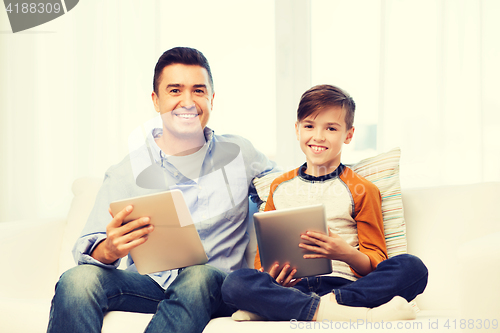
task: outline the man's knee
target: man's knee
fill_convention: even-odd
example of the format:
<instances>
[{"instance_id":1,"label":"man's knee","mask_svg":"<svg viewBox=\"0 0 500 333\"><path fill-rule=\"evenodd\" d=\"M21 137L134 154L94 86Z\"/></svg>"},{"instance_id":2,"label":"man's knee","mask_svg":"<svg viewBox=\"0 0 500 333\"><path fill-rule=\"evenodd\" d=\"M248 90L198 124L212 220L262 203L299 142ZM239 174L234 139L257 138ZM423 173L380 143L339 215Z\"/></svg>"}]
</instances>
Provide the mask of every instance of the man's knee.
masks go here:
<instances>
[{"instance_id":1,"label":"man's knee","mask_svg":"<svg viewBox=\"0 0 500 333\"><path fill-rule=\"evenodd\" d=\"M70 300L81 300L102 291L100 276L103 274L104 269L93 265L79 265L67 271L61 276L56 286L56 295L59 295L65 299Z\"/></svg>"},{"instance_id":2,"label":"man's knee","mask_svg":"<svg viewBox=\"0 0 500 333\"><path fill-rule=\"evenodd\" d=\"M200 287L207 285L212 285L221 286L227 274L212 266L208 265L195 265L193 266L187 267L182 270L179 277L187 283L193 287L197 285Z\"/></svg>"}]
</instances>

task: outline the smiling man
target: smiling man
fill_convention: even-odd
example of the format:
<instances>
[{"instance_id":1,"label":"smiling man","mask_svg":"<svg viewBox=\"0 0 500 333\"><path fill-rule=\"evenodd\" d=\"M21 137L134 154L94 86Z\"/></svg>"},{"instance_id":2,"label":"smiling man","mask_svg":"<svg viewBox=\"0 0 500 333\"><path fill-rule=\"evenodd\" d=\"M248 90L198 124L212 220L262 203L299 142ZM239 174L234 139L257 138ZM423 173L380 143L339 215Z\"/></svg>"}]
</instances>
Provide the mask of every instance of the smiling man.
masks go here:
<instances>
[{"instance_id":1,"label":"smiling man","mask_svg":"<svg viewBox=\"0 0 500 333\"><path fill-rule=\"evenodd\" d=\"M166 51L159 59L154 72L152 99L154 107L162 119L162 127L151 130L142 146L106 172L105 178L85 227L73 250L77 266L64 273L57 284L51 308L48 332L101 332L104 314L110 311L128 311L154 314L145 332L201 332L212 317L229 315L234 311L222 302L220 289L227 273L248 266L244 258L244 252L249 240L246 231L245 218L248 212L248 197L257 195L251 185L252 179L273 170L274 164L242 137L234 135L216 135L207 125L213 106L214 93L212 76L208 62L201 52L194 49L180 47ZM139 274L129 254L130 250L146 242L154 228L146 216L123 225L124 220L134 210L131 205L112 217L108 211L110 202L175 188L182 191L208 258L208 264L144 275ZM121 259L128 256L126 270L117 269ZM136 173L136 165L149 165L140 174Z\"/></svg>"},{"instance_id":2,"label":"smiling man","mask_svg":"<svg viewBox=\"0 0 500 333\"><path fill-rule=\"evenodd\" d=\"M203 131L208 122L213 105L213 99L215 95L212 88L211 79L206 69L197 65L173 64L163 68L158 80L155 80L152 98L156 111L160 113L163 123L163 135L156 141L161 150L170 155L188 154L194 149L202 147L205 142Z\"/></svg>"}]
</instances>

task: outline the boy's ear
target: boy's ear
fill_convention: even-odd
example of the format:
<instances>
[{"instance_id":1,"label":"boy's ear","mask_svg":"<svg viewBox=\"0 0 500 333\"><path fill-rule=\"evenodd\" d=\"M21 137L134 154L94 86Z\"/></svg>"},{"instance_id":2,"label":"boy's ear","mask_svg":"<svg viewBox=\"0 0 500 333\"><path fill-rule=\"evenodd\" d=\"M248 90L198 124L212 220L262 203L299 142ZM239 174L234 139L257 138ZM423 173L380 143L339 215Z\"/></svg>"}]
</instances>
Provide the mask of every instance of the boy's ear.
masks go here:
<instances>
[{"instance_id":1,"label":"boy's ear","mask_svg":"<svg viewBox=\"0 0 500 333\"><path fill-rule=\"evenodd\" d=\"M299 140L299 131L298 122L295 122L295 128L297 140Z\"/></svg>"},{"instance_id":2,"label":"boy's ear","mask_svg":"<svg viewBox=\"0 0 500 333\"><path fill-rule=\"evenodd\" d=\"M349 144L351 141L353 137L354 131L355 130L354 126L349 130L348 130L346 138L344 142L345 144Z\"/></svg>"}]
</instances>

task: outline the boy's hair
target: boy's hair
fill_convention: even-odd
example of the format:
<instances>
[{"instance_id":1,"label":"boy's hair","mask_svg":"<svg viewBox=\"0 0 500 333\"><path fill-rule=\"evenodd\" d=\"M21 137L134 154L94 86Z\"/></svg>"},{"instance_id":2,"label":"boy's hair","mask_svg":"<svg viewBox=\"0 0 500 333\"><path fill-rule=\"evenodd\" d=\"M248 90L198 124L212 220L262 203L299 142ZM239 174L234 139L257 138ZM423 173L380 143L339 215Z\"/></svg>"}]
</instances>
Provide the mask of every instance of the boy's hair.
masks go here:
<instances>
[{"instance_id":1,"label":"boy's hair","mask_svg":"<svg viewBox=\"0 0 500 333\"><path fill-rule=\"evenodd\" d=\"M154 71L153 88L155 93L158 94L158 87L161 77L162 72L165 67L173 64L196 65L203 67L207 71L212 92L214 91L213 79L210 67L208 61L203 54L199 51L195 49L186 47L176 47L171 49L164 52L159 59L155 67Z\"/></svg>"},{"instance_id":2,"label":"boy's hair","mask_svg":"<svg viewBox=\"0 0 500 333\"><path fill-rule=\"evenodd\" d=\"M302 95L297 112L297 121L299 122L316 112L321 111L329 107L341 107L345 112L345 121L347 129L348 130L352 128L354 120L355 108L355 103L348 93L337 87L330 85L318 85L309 89Z\"/></svg>"}]
</instances>

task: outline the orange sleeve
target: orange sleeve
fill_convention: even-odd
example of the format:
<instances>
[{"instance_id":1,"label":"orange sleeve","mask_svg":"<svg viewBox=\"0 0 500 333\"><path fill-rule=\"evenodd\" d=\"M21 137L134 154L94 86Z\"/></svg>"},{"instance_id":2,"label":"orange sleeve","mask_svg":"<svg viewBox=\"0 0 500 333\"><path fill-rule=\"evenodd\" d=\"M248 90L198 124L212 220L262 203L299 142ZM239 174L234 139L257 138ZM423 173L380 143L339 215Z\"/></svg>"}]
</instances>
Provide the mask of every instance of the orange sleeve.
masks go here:
<instances>
[{"instance_id":1,"label":"orange sleeve","mask_svg":"<svg viewBox=\"0 0 500 333\"><path fill-rule=\"evenodd\" d=\"M272 193L273 195L274 190L277 186L278 185L274 186L274 181L271 185L270 192L269 196L268 196L264 210L264 211L268 211L275 210ZM262 265L261 264L260 255L258 245L257 246L257 250L256 255L254 261L254 268L256 269L260 269Z\"/></svg>"},{"instance_id":2,"label":"orange sleeve","mask_svg":"<svg viewBox=\"0 0 500 333\"><path fill-rule=\"evenodd\" d=\"M272 183L270 187L270 192L265 205L264 211L269 211L276 210L273 199L274 192L281 182L294 178L298 173L298 167L297 169L287 172L276 178ZM259 249L257 244L257 250L256 255L254 261L254 269L260 269L262 265L261 264Z\"/></svg>"},{"instance_id":3,"label":"orange sleeve","mask_svg":"<svg viewBox=\"0 0 500 333\"><path fill-rule=\"evenodd\" d=\"M347 168L341 177L348 186L351 192L354 202L354 208L353 217L357 224L357 228L359 245L359 251L367 255L370 259L372 271L376 268L378 264L387 258L387 253L382 213L381 204L381 197L379 189L372 183L355 173L351 169ZM361 276L351 268L354 274L359 277Z\"/></svg>"}]
</instances>

